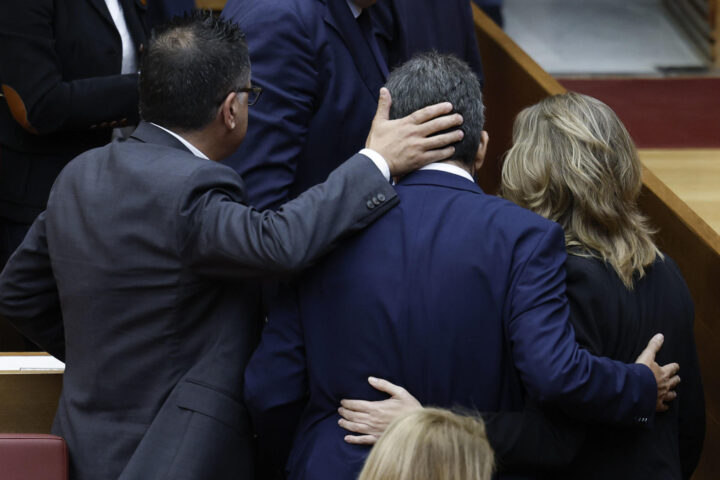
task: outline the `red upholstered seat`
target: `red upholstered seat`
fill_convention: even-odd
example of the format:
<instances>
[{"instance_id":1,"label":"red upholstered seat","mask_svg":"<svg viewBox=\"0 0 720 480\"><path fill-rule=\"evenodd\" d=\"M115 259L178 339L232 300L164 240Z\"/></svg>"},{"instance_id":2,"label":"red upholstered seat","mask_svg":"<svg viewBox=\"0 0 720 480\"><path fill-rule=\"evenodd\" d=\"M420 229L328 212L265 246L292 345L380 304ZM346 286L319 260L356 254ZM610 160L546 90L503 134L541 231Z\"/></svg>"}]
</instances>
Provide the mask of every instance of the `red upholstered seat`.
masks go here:
<instances>
[{"instance_id":1,"label":"red upholstered seat","mask_svg":"<svg viewBox=\"0 0 720 480\"><path fill-rule=\"evenodd\" d=\"M0 434L0 477L5 480L68 480L68 457L66 443L61 437L45 434Z\"/></svg>"}]
</instances>

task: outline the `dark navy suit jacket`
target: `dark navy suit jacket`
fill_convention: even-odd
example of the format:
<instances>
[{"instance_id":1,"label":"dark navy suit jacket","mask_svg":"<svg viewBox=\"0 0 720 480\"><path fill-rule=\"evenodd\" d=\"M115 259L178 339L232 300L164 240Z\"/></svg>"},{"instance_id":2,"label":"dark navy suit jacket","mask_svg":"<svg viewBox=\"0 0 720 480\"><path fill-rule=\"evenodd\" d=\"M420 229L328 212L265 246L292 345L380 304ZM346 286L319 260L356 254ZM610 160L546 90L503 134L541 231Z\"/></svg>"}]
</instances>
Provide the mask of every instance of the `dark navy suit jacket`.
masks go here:
<instances>
[{"instance_id":1,"label":"dark navy suit jacket","mask_svg":"<svg viewBox=\"0 0 720 480\"><path fill-rule=\"evenodd\" d=\"M225 17L235 20L247 34L253 71L253 82L265 89L258 105L250 107L247 142L224 163L236 169L246 181L250 203L259 208L277 207L285 200L324 180L338 162L336 155L346 158L363 147L377 106L377 97L386 77L386 66L373 55L358 23L344 0L229 0L223 12Z\"/></svg>"},{"instance_id":2,"label":"dark navy suit jacket","mask_svg":"<svg viewBox=\"0 0 720 480\"><path fill-rule=\"evenodd\" d=\"M368 42L345 0L228 0L223 16L236 21L247 35L252 63L253 82L265 89L258 104L250 108L248 138L236 153L226 160L247 181L249 202L260 209L274 208L324 179L338 164L338 158L346 158L363 146L376 108L379 90L385 83L388 72L387 63L381 47L390 48L385 54L399 64L415 52L432 48L454 52L479 70L479 55L472 30L468 3L461 0L438 0L419 2L408 0L382 0L367 10L375 42ZM434 29L429 30L426 18L440 15Z\"/></svg>"},{"instance_id":3,"label":"dark navy suit jacket","mask_svg":"<svg viewBox=\"0 0 720 480\"><path fill-rule=\"evenodd\" d=\"M386 46L389 65L391 70L419 52L435 50L441 53L453 54L466 61L476 74L482 84L484 80L483 71L475 33L470 2L463 0L380 0L373 7L377 21L377 35L382 46Z\"/></svg>"},{"instance_id":4,"label":"dark navy suit jacket","mask_svg":"<svg viewBox=\"0 0 720 480\"><path fill-rule=\"evenodd\" d=\"M337 412L341 398L383 399L367 382L368 375L383 377L410 390L425 405L466 408L484 411L521 409L525 392L541 402L557 402L573 414L632 425L653 417L656 389L650 370L643 365L627 365L591 356L577 346L568 318L564 263L566 257L563 232L558 225L502 199L484 194L475 183L448 172L420 171L409 175L396 187L401 204L365 232L349 240L301 278L270 317L260 345L250 361L245 378L245 398L263 444L281 445L293 420L287 414L310 394L301 415L287 466L292 479L354 479L369 449L344 443Z\"/></svg>"}]
</instances>

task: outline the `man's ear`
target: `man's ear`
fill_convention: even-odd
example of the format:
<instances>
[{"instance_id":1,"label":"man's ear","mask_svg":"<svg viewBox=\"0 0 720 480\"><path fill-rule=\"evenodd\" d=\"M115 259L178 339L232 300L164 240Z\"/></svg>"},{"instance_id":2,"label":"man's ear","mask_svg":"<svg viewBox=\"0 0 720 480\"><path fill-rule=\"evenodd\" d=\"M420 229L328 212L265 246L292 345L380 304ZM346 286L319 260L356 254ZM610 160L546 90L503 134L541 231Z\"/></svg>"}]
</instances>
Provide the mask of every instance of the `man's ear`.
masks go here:
<instances>
[{"instance_id":1,"label":"man's ear","mask_svg":"<svg viewBox=\"0 0 720 480\"><path fill-rule=\"evenodd\" d=\"M487 152L487 148L489 140L489 136L487 132L483 130L481 133L481 141L476 154L474 165L475 172L479 171L482 166Z\"/></svg>"},{"instance_id":2,"label":"man's ear","mask_svg":"<svg viewBox=\"0 0 720 480\"><path fill-rule=\"evenodd\" d=\"M238 111L237 93L235 92L230 92L222 102L219 112L220 119L228 130L232 130L236 128L237 124L236 118Z\"/></svg>"}]
</instances>

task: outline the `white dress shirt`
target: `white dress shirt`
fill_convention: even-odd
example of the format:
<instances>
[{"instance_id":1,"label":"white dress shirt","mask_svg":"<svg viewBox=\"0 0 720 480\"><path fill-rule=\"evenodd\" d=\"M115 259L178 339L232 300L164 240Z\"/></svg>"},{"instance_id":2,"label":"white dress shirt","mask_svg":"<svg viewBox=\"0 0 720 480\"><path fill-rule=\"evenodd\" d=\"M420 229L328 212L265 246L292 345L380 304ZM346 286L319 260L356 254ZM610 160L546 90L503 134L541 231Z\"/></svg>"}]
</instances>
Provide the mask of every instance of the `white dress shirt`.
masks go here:
<instances>
[{"instance_id":1,"label":"white dress shirt","mask_svg":"<svg viewBox=\"0 0 720 480\"><path fill-rule=\"evenodd\" d=\"M121 37L122 49L122 65L120 73L124 74L131 73L138 73L136 50L125 19L123 9L118 0L104 0L107 6L114 23Z\"/></svg>"},{"instance_id":2,"label":"white dress shirt","mask_svg":"<svg viewBox=\"0 0 720 480\"><path fill-rule=\"evenodd\" d=\"M174 132L157 124L150 122L153 125L159 128L168 133L177 139L197 157L209 160L207 156L197 148L181 136Z\"/></svg>"},{"instance_id":3,"label":"white dress shirt","mask_svg":"<svg viewBox=\"0 0 720 480\"><path fill-rule=\"evenodd\" d=\"M473 182L475 181L472 176L469 172L462 168L456 165L447 163L431 163L421 168L420 170L430 170L441 171L457 175L465 178Z\"/></svg>"},{"instance_id":4,"label":"white dress shirt","mask_svg":"<svg viewBox=\"0 0 720 480\"><path fill-rule=\"evenodd\" d=\"M357 6L352 0L346 0L348 5L350 9L353 14L354 18L358 18L362 12L362 8Z\"/></svg>"},{"instance_id":5,"label":"white dress shirt","mask_svg":"<svg viewBox=\"0 0 720 480\"><path fill-rule=\"evenodd\" d=\"M105 0L108 9L121 38L122 52L122 57L121 74L137 73L138 69L136 50L125 19L123 9L118 0ZM126 138L131 134L134 129L133 127L123 127L113 129L112 139L122 138Z\"/></svg>"}]
</instances>

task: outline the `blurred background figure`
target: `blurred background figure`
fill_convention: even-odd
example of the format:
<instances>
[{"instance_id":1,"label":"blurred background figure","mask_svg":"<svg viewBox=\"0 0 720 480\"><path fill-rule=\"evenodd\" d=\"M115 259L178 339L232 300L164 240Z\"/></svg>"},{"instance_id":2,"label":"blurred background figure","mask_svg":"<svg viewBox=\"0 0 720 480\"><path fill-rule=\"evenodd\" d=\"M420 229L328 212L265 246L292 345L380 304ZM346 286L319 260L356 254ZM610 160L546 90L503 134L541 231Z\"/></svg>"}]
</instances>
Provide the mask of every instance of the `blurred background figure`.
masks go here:
<instances>
[{"instance_id":1,"label":"blurred background figure","mask_svg":"<svg viewBox=\"0 0 720 480\"><path fill-rule=\"evenodd\" d=\"M83 151L109 143L113 134L124 135L118 128L136 124L138 120L137 62L148 32L145 7L136 0L99 0L78 2L71 0L5 0L0 3L0 82L3 96L0 100L0 269L21 242L34 219L45 207L52 184L66 163ZM3 336L2 344L9 340Z\"/></svg>"},{"instance_id":2,"label":"blurred background figure","mask_svg":"<svg viewBox=\"0 0 720 480\"><path fill-rule=\"evenodd\" d=\"M448 410L429 408L411 413L394 421L372 450L358 480L490 480L493 469L493 453L486 436L483 421L478 417L456 415Z\"/></svg>"},{"instance_id":3,"label":"blurred background figure","mask_svg":"<svg viewBox=\"0 0 720 480\"><path fill-rule=\"evenodd\" d=\"M241 174L248 187L249 203L260 209L274 208L323 180L337 166L338 158L345 158L362 147L375 111L378 91L385 82L392 66L403 62L415 53L432 49L454 54L468 61L482 82L482 69L473 27L469 2L462 0L354 0L228 0L222 15L236 21L247 35L253 67L253 81L263 89L263 101L250 109L250 123L247 142L225 162Z\"/></svg>"},{"instance_id":4,"label":"blurred background figure","mask_svg":"<svg viewBox=\"0 0 720 480\"><path fill-rule=\"evenodd\" d=\"M148 18L151 25L155 25L163 22L175 16L190 12L195 9L197 3L193 0L149 0L147 3Z\"/></svg>"}]
</instances>

